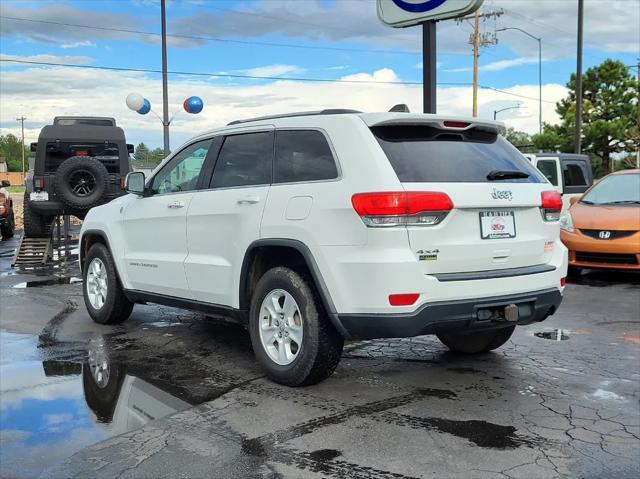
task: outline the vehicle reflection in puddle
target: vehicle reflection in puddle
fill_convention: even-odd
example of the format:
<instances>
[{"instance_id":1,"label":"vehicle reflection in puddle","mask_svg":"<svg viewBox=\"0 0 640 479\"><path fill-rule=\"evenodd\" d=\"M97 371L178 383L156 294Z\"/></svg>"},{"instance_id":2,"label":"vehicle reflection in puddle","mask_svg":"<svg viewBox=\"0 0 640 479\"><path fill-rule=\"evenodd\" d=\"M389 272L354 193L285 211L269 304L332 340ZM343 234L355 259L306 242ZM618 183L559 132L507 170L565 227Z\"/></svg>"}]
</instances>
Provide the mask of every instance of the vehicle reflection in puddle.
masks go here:
<instances>
[{"instance_id":1,"label":"vehicle reflection in puddle","mask_svg":"<svg viewBox=\"0 0 640 479\"><path fill-rule=\"evenodd\" d=\"M41 359L37 336L11 333L0 330L0 432L0 461L3 477L36 477L45 469L60 462L86 446L140 427L148 422L187 408L189 404L171 395L138 377L127 374L123 366L109 362L103 337L90 341L88 359L82 362Z\"/></svg>"}]
</instances>

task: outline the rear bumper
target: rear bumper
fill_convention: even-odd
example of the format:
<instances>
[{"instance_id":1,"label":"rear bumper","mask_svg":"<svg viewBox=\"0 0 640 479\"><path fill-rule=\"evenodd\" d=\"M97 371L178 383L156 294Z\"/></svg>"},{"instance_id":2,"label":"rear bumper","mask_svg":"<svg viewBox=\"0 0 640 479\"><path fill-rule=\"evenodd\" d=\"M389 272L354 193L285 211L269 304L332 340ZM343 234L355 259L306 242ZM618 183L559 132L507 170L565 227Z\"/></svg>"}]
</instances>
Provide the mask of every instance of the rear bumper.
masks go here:
<instances>
[{"instance_id":1,"label":"rear bumper","mask_svg":"<svg viewBox=\"0 0 640 479\"><path fill-rule=\"evenodd\" d=\"M338 319L350 339L367 339L397 337L410 337L450 330L469 330L494 329L514 325L524 325L542 321L555 312L562 301L562 293L557 287L528 293L473 299L427 303L414 312L393 314L339 314ZM503 320L478 320L478 310L497 310L514 303L518 307L519 319L514 322Z\"/></svg>"}]
</instances>

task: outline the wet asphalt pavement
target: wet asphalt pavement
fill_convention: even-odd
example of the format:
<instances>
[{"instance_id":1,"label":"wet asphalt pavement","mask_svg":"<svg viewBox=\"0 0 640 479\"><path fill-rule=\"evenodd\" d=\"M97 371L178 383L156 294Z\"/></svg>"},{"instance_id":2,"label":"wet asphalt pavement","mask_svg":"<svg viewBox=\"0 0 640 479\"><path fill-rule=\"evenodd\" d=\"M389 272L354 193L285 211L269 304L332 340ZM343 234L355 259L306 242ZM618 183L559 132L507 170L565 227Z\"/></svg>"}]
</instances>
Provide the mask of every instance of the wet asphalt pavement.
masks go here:
<instances>
[{"instance_id":1,"label":"wet asphalt pavement","mask_svg":"<svg viewBox=\"0 0 640 479\"><path fill-rule=\"evenodd\" d=\"M592 477L638 477L640 473L640 277L634 274L590 272L569 280L560 312L542 323L517 329L511 341L494 353L473 357L453 356L435 337L348 342L336 374L317 386L291 389L266 380L254 362L248 334L240 327L171 308L137 305L129 322L113 327L94 325L86 313L79 283L50 279L51 270L43 276L11 272L7 254L17 241L0 242L0 477L107 478L208 477L291 478L378 478L443 477L477 478ZM80 275L71 262L64 277Z\"/></svg>"}]
</instances>

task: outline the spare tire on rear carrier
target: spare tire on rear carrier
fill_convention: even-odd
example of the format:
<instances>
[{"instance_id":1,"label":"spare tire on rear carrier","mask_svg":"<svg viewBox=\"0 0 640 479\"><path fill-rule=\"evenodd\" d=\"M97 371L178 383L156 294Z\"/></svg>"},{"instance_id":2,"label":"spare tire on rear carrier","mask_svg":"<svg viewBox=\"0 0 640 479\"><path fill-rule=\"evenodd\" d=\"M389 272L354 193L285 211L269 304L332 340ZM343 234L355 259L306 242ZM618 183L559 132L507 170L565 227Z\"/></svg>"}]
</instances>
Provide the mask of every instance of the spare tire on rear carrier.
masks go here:
<instances>
[{"instance_id":1,"label":"spare tire on rear carrier","mask_svg":"<svg viewBox=\"0 0 640 479\"><path fill-rule=\"evenodd\" d=\"M102 203L107 193L108 183L108 171L102 163L94 158L79 156L75 156L67 159L60 165L56 173L55 182L56 194L66 207L76 210L87 210Z\"/></svg>"}]
</instances>

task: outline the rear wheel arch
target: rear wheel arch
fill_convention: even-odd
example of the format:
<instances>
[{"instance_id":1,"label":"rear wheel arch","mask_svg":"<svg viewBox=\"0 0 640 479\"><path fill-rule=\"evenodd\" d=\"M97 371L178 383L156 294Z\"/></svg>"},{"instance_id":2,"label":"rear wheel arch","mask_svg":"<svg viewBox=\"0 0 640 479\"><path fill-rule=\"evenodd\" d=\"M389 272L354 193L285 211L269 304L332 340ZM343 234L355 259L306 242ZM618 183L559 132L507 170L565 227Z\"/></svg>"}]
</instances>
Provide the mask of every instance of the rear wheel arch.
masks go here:
<instances>
[{"instance_id":1,"label":"rear wheel arch","mask_svg":"<svg viewBox=\"0 0 640 479\"><path fill-rule=\"evenodd\" d=\"M258 281L269 269L279 266L286 266L310 278L323 303L324 308L332 323L343 336L348 337L347 333L338 318L336 309L328 289L311 251L306 244L298 240L273 238L275 239L263 239L254 241L247 249L241 268L239 287L239 306L241 310L248 311L251 303L252 294Z\"/></svg>"},{"instance_id":2,"label":"rear wheel arch","mask_svg":"<svg viewBox=\"0 0 640 479\"><path fill-rule=\"evenodd\" d=\"M112 250L106 235L103 231L99 230L88 230L84 232L80 240L79 249L79 257L81 270L83 270L84 266L85 259L89 250L94 244L99 243L103 244L112 255L113 256Z\"/></svg>"}]
</instances>

